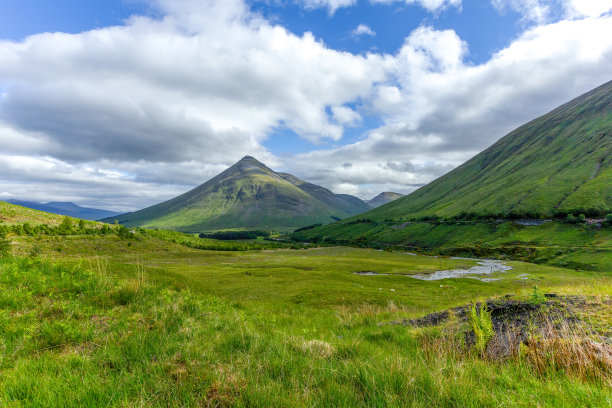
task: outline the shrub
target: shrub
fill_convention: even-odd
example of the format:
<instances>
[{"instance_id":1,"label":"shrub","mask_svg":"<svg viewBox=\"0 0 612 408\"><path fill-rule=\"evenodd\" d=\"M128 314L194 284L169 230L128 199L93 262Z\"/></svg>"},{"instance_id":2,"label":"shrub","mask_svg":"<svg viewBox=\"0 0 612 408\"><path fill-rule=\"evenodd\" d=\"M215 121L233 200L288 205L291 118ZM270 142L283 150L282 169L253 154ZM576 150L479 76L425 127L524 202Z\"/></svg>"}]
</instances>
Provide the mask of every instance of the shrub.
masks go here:
<instances>
[{"instance_id":1,"label":"shrub","mask_svg":"<svg viewBox=\"0 0 612 408\"><path fill-rule=\"evenodd\" d=\"M63 220L61 224L59 226L59 230L58 232L62 235L68 235L72 233L73 233L73 226L70 217L66 216Z\"/></svg>"}]
</instances>

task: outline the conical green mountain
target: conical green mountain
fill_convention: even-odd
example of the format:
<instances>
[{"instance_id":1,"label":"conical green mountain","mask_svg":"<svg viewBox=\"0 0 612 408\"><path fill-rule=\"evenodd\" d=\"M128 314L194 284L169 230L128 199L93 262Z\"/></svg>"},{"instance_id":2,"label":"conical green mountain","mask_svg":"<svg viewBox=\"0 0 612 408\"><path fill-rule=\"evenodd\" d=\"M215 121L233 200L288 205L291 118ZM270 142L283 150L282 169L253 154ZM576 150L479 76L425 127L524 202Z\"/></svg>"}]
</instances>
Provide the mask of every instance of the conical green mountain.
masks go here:
<instances>
[{"instance_id":1,"label":"conical green mountain","mask_svg":"<svg viewBox=\"0 0 612 408\"><path fill-rule=\"evenodd\" d=\"M434 215L445 217L471 213L486 215L544 217L567 213L601 215L612 210L612 85L611 81L520 127L462 165L436 180L406 196L369 212L363 216L374 219L429 216Z\"/></svg>"},{"instance_id":2,"label":"conical green mountain","mask_svg":"<svg viewBox=\"0 0 612 408\"><path fill-rule=\"evenodd\" d=\"M376 208L393 201L400 198L405 195L393 192L382 192L375 197L368 201L367 202L368 205L373 208Z\"/></svg>"},{"instance_id":3,"label":"conical green mountain","mask_svg":"<svg viewBox=\"0 0 612 408\"><path fill-rule=\"evenodd\" d=\"M288 174L276 173L254 158L247 156L212 179L184 194L162 203L138 211L107 219L111 223L115 218L122 224L129 226L139 226L149 228L162 228L190 232L238 228L243 229L275 229L286 230L317 223L328 223L366 211L370 208L366 203L353 196L335 194L325 188L308 183Z\"/></svg>"}]
</instances>

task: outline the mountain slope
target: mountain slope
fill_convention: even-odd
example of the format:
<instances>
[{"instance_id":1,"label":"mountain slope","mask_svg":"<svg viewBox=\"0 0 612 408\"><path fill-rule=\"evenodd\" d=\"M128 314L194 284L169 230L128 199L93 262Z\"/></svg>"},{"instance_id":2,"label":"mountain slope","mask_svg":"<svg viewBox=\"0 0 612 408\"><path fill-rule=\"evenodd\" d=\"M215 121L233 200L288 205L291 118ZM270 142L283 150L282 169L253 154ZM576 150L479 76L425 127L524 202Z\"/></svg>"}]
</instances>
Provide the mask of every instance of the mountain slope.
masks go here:
<instances>
[{"instance_id":1,"label":"mountain slope","mask_svg":"<svg viewBox=\"0 0 612 408\"><path fill-rule=\"evenodd\" d=\"M427 185L404 197L368 213L367 217L375 219L428 216L455 216L466 213L543 217L561 213L582 213L600 215L612 209L612 85L611 81L518 128L487 149L452 171Z\"/></svg>"},{"instance_id":2,"label":"mountain slope","mask_svg":"<svg viewBox=\"0 0 612 408\"><path fill-rule=\"evenodd\" d=\"M8 200L8 202L24 207L59 215L66 215L71 217L89 220L98 220L102 218L111 217L121 214L121 213L105 210L93 208L83 207L71 202L50 202L46 204L35 202L16 200Z\"/></svg>"},{"instance_id":3,"label":"mountain slope","mask_svg":"<svg viewBox=\"0 0 612 408\"><path fill-rule=\"evenodd\" d=\"M369 207L363 201L351 196L337 195L322 187L311 184L287 174L275 172L252 157L246 156L240 161L207 182L180 196L145 209L105 220L111 222L116 218L119 222L128 226L139 226L153 228L166 228L189 232L236 228L259 228L288 229L316 223L327 223L366 211Z\"/></svg>"},{"instance_id":4,"label":"mountain slope","mask_svg":"<svg viewBox=\"0 0 612 408\"><path fill-rule=\"evenodd\" d=\"M404 196L405 195L393 192L383 192L378 195L367 202L370 207L375 208L396 200Z\"/></svg>"}]
</instances>

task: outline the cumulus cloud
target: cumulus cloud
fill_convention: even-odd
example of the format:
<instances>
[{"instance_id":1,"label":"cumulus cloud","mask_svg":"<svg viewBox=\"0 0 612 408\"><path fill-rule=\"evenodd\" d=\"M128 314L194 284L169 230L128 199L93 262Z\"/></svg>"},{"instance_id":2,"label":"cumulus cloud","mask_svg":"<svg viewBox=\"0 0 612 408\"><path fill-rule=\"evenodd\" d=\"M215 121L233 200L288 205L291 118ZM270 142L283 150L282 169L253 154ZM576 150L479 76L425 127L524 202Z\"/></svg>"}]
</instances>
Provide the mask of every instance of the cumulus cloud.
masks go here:
<instances>
[{"instance_id":1,"label":"cumulus cloud","mask_svg":"<svg viewBox=\"0 0 612 408\"><path fill-rule=\"evenodd\" d=\"M599 85L612 79L609 68L612 64L612 16L559 22L529 29L510 45L498 52L486 63L475 66L464 61L469 48L453 30L441 31L422 26L411 34L395 57L388 82L378 87L370 101L370 108L384 119L384 125L369 132L366 139L347 146L297 155L291 162L291 170L340 191L351 192L358 186L360 196L366 197L384 189L406 193L459 165L518 126ZM324 172L314 163L327 163ZM348 169L341 165L347 162L354 163Z\"/></svg>"},{"instance_id":2,"label":"cumulus cloud","mask_svg":"<svg viewBox=\"0 0 612 408\"><path fill-rule=\"evenodd\" d=\"M359 24L357 28L355 28L352 32L352 36L356 38L358 38L364 36L376 36L376 32L373 31L368 25L364 24Z\"/></svg>"},{"instance_id":3,"label":"cumulus cloud","mask_svg":"<svg viewBox=\"0 0 612 408\"><path fill-rule=\"evenodd\" d=\"M164 179L181 180L189 163L211 163L222 167L249 153L273 164L279 162L261 145L271 130L281 124L313 143L323 139L338 141L342 136L344 128L359 121L359 114L342 105L368 95L376 82L385 80L385 55L355 55L330 49L308 33L298 36L251 13L242 1L157 0L155 4L162 13L162 18L133 17L125 25L94 30L78 34L46 33L31 36L20 42L0 41L0 129L1 153L41 155L73 165L109 161L117 168L129 167L132 163L144 163L139 169L167 167L168 176L156 175L160 189ZM57 172L61 167L55 166L47 170ZM34 171L21 176L34 177Z\"/></svg>"},{"instance_id":4,"label":"cumulus cloud","mask_svg":"<svg viewBox=\"0 0 612 408\"><path fill-rule=\"evenodd\" d=\"M308 33L299 36L252 13L241 0L156 0L161 18L135 16L123 25L74 34L50 33L35 35L18 42L0 40L0 191L22 198L42 201L65 200L119 210L136 209L170 198L210 178L247 153L276 168L338 191L370 198L383 191L407 193L454 168L519 125L608 80L612 63L612 18L604 6L580 9L576 2L561 21L536 24L479 66L466 62L470 47L452 30L439 30L425 25L414 30L394 55L374 54L357 55L332 49ZM276 157L264 147L265 140L278 127L286 127L311 142L329 141L335 146L286 157ZM352 143L342 146L344 131L373 118L380 123ZM458 6L458 1L423 2L433 7Z\"/></svg>"}]
</instances>

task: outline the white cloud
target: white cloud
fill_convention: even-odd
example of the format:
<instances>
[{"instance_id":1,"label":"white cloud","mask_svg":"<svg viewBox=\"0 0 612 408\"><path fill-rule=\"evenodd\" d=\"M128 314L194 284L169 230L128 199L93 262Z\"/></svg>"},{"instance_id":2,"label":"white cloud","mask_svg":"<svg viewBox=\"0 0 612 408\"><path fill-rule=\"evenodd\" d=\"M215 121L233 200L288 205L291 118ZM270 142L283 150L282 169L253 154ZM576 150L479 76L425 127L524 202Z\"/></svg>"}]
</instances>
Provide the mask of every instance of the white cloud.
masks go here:
<instances>
[{"instance_id":1,"label":"white cloud","mask_svg":"<svg viewBox=\"0 0 612 408\"><path fill-rule=\"evenodd\" d=\"M451 7L461 7L461 0L370 0L370 3L375 4L384 4L403 3L407 5L416 5L424 8L430 12L438 12ZM358 0L296 0L300 4L307 9L311 9L326 8L330 16L334 14L338 9L353 6L357 4ZM364 34L373 35L368 33L362 33Z\"/></svg>"},{"instance_id":2,"label":"white cloud","mask_svg":"<svg viewBox=\"0 0 612 408\"><path fill-rule=\"evenodd\" d=\"M571 19L587 17L598 17L612 10L612 0L490 0L493 6L502 13L511 10L522 15L524 21L540 24L548 23L565 19Z\"/></svg>"},{"instance_id":3,"label":"white cloud","mask_svg":"<svg viewBox=\"0 0 612 408\"><path fill-rule=\"evenodd\" d=\"M384 57L376 55L358 56L329 49L309 33L299 37L278 26L273 26L239 7L229 7L225 1L207 1L206 12L198 11L203 3L191 1L165 2L161 4L170 14L160 20L138 17L131 20L126 26L105 28L74 35L57 33L31 36L22 42L0 41L0 82L5 90L0 106L0 118L11 122L11 132L21 131L24 138L34 134L43 135L47 142L71 148L59 153L66 160L89 160L104 153L116 159L183 160L208 156L211 161L224 161L245 153L262 151L260 144L270 129L282 122L303 137L315 141L326 138L338 141L344 129L326 114L326 107L338 106L370 93L373 83L384 79ZM190 14L176 5L184 5Z\"/></svg>"},{"instance_id":4,"label":"white cloud","mask_svg":"<svg viewBox=\"0 0 612 408\"><path fill-rule=\"evenodd\" d=\"M482 65L467 64L468 46L454 31L422 27L413 31L395 55L370 54L356 55L331 49L310 34L298 36L251 13L241 0L158 0L163 18L134 17L123 26L105 28L78 34L39 34L20 42L0 41L0 190L21 198L41 201L64 200L121 210L141 207L170 198L210 178L247 153L253 155L275 169L288 171L300 177L336 190L370 198L382 191L408 192L453 168L523 123L612 78L612 16L589 17L605 8L567 12L567 20L532 27ZM277 126L286 126L308 140L339 142L345 128L364 122L369 115L383 122L353 144L286 157L275 157L262 144ZM441 7L461 5L456 2L437 2Z\"/></svg>"},{"instance_id":5,"label":"white cloud","mask_svg":"<svg viewBox=\"0 0 612 408\"><path fill-rule=\"evenodd\" d=\"M287 170L337 190L353 191L358 187L359 195L366 198L385 190L407 193L441 175L478 153L518 126L611 79L612 53L612 16L561 22L532 28L485 63L478 65L466 64L467 45L452 31L439 31L426 27L419 28L410 35L394 59L395 65L385 86L379 86L370 101L370 108L384 119L384 125L370 132L365 140L335 149L314 151L293 157ZM326 163L322 170L320 163Z\"/></svg>"},{"instance_id":6,"label":"white cloud","mask_svg":"<svg viewBox=\"0 0 612 408\"><path fill-rule=\"evenodd\" d=\"M340 8L352 6L356 4L358 0L298 0L305 8L310 9L323 8L327 8L330 15L332 15Z\"/></svg>"},{"instance_id":7,"label":"white cloud","mask_svg":"<svg viewBox=\"0 0 612 408\"><path fill-rule=\"evenodd\" d=\"M366 36L376 36L376 32L373 31L368 25L364 24L359 24L357 28L355 28L352 32L352 36L357 38L365 35Z\"/></svg>"},{"instance_id":8,"label":"white cloud","mask_svg":"<svg viewBox=\"0 0 612 408\"><path fill-rule=\"evenodd\" d=\"M612 10L612 0L566 0L566 8L569 15L575 17L580 17L584 16L589 17L598 17Z\"/></svg>"},{"instance_id":9,"label":"white cloud","mask_svg":"<svg viewBox=\"0 0 612 408\"><path fill-rule=\"evenodd\" d=\"M560 10L559 0L491 0L491 2L496 9L501 12L505 12L507 10L512 10L522 15L524 20L534 22L539 24L547 22L548 20L552 18L552 12Z\"/></svg>"},{"instance_id":10,"label":"white cloud","mask_svg":"<svg viewBox=\"0 0 612 408\"><path fill-rule=\"evenodd\" d=\"M449 7L460 7L462 3L462 0L370 0L371 3L391 4L393 3L400 2L404 3L408 5L418 5L422 7L431 12L438 12L445 9Z\"/></svg>"},{"instance_id":11,"label":"white cloud","mask_svg":"<svg viewBox=\"0 0 612 408\"><path fill-rule=\"evenodd\" d=\"M359 123L362 119L360 114L350 108L343 106L335 106L331 108L333 116L337 123L342 125L353 126Z\"/></svg>"}]
</instances>

